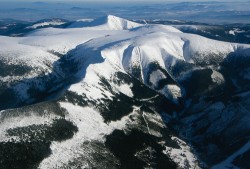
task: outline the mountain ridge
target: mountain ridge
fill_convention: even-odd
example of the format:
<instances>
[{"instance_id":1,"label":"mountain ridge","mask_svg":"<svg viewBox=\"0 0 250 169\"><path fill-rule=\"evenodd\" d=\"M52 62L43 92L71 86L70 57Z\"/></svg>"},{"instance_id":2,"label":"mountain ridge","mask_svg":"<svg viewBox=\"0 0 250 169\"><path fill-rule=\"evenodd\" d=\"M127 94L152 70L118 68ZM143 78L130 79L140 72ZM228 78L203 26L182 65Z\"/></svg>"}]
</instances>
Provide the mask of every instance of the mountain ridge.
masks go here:
<instances>
[{"instance_id":1,"label":"mountain ridge","mask_svg":"<svg viewBox=\"0 0 250 169\"><path fill-rule=\"evenodd\" d=\"M96 27L93 29L108 30L124 30L133 28L137 27L142 26L142 25L128 20L111 15L107 15L107 16L95 19L92 21L83 21L81 20L71 24L71 25L68 26L68 28L86 28L90 29L94 27Z\"/></svg>"},{"instance_id":2,"label":"mountain ridge","mask_svg":"<svg viewBox=\"0 0 250 169\"><path fill-rule=\"evenodd\" d=\"M250 45L222 42L209 39L196 35L184 33L171 26L157 25L142 25L112 16L107 16L77 28L46 28L34 31L23 37L1 37L0 61L5 65L4 69L12 68L16 65L21 66L22 74L18 66L12 74L0 74L1 88L0 92L1 106L1 118L0 129L3 134L0 138L0 152L8 152L12 159L5 158L2 153L0 165L4 167L9 166L16 167L16 159L21 158L27 168L37 166L41 168L48 168L66 166L75 168L85 166L89 168L104 166L108 168L144 168L151 167L164 168L168 166L174 168L208 168L226 159L239 150L243 145L249 141L248 136L249 128L235 132L235 129L241 129L248 126L245 119L249 118L247 111L249 100L247 92L250 88L246 85L249 81L249 61ZM15 153L15 146L10 145L20 146L29 149L28 153L42 154L31 161L25 158L25 151L20 151L20 155ZM247 151L237 155L223 167L246 164L234 161ZM43 150L32 149L27 142L42 144ZM240 138L241 144L235 143L234 135ZM59 130L64 137L58 137ZM228 126L235 121L234 127ZM210 152L213 156L206 157ZM221 145L221 140L226 143Z\"/></svg>"}]
</instances>

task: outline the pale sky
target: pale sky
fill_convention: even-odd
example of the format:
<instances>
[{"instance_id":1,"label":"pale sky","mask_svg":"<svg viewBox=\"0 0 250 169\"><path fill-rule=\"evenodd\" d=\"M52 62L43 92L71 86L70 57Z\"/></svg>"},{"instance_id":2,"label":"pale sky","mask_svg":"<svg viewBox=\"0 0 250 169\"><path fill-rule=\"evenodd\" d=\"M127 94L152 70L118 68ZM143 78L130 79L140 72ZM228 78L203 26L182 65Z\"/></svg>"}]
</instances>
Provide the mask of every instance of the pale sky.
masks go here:
<instances>
[{"instance_id":1,"label":"pale sky","mask_svg":"<svg viewBox=\"0 0 250 169\"><path fill-rule=\"evenodd\" d=\"M214 0L0 0L1 3L1 1L4 2L10 2L8 1L17 2L22 2L20 1L26 2L24 1L29 2L91 2L96 1L103 2L107 1L120 2L124 2L131 1L135 2L135 1L139 2L137 1L155 2L203 2L216 1ZM235 0L215 0L218 2L235 2ZM249 0L240 0L236 2L248 2L246 1L250 2Z\"/></svg>"}]
</instances>

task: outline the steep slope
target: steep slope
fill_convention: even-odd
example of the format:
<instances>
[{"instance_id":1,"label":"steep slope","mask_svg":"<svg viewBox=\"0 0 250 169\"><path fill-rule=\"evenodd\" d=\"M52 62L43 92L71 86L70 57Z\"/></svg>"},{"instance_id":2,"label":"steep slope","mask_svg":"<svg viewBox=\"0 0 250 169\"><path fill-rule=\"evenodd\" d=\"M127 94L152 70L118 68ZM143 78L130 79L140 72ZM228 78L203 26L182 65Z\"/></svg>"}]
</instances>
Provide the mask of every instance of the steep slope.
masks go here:
<instances>
[{"instance_id":1,"label":"steep slope","mask_svg":"<svg viewBox=\"0 0 250 169\"><path fill-rule=\"evenodd\" d=\"M112 67L109 64L132 75L145 84L155 90L161 93L170 99L177 101L179 97L183 96L177 80L186 78L185 70L180 70L181 72L172 71L178 63L183 63L187 65L192 65L192 69L202 69L210 65L220 65L228 55L234 53L239 53L243 55L247 54L250 46L227 43L211 40L195 35L190 35L182 33L168 27L160 26L154 26L147 26L112 36L95 39L83 44L79 46L69 54L70 58L74 60L84 72L81 71L75 76L84 77L84 81L89 79L84 74L88 75L88 70L95 73L96 69L103 69L97 66L104 67ZM113 71L106 69L103 73L107 73L107 76L111 76ZM91 82L95 83L91 75ZM90 68L88 64L94 64L90 66ZM221 78L217 76L213 78ZM91 83L87 82L88 86Z\"/></svg>"},{"instance_id":2,"label":"steep slope","mask_svg":"<svg viewBox=\"0 0 250 169\"><path fill-rule=\"evenodd\" d=\"M12 108L45 100L59 92L73 82L67 76L61 69L60 66L64 60L62 56L72 49L74 49L78 44L83 43L93 38L115 34L119 32L105 31L89 31L78 29L71 30L67 29L47 28L32 32L27 37L0 37L0 43L2 47L0 50L0 61L2 65L0 78L1 84L0 97L2 104L0 105L1 109ZM61 39L68 39L66 41Z\"/></svg>"},{"instance_id":3,"label":"steep slope","mask_svg":"<svg viewBox=\"0 0 250 169\"><path fill-rule=\"evenodd\" d=\"M38 90L43 90L46 85L46 82L53 80L51 78L57 79L60 75L60 73L54 73L54 77L49 77L46 81L42 82L43 81L42 76L49 75L52 71L52 64L58 60L57 56L39 48L22 44L19 43L20 38L0 37L0 44L2 47L0 50L0 61L1 65L0 82L0 96L1 104L0 109L13 108L19 106L23 104L29 104L33 102L33 98L32 95L36 94L34 93L31 94L32 88L36 88ZM40 82L30 79L39 79L40 76Z\"/></svg>"},{"instance_id":4,"label":"steep slope","mask_svg":"<svg viewBox=\"0 0 250 169\"><path fill-rule=\"evenodd\" d=\"M177 125L178 131L184 137L190 138L202 153L219 153L211 157L201 157L210 165L218 162L234 151L241 148L241 145L247 144L249 139L249 132L248 123L245 119L249 119L248 104L249 102L247 94L235 103L227 103L234 100L233 97L238 97L238 93L242 93L249 91L249 87L245 84L249 83L248 75L249 69L249 45L233 44L211 40L195 35L184 34L179 32L172 31L161 26L145 26L147 27L138 28L129 32L108 37L95 39L77 47L70 55L74 62L80 64L79 67L87 71L80 71L76 76L84 77L84 81L77 84L85 83L88 84L85 93L87 98L101 99L107 95L102 95L101 87L98 87L98 77L100 75L108 79L115 70L110 69L113 65L117 70L123 71L135 77L143 83L167 97L167 98L180 106L179 98L191 99L192 104L186 107L183 112L175 117L165 118L172 126L174 121ZM69 90L77 92L78 88L73 85ZM204 142L208 142L206 145L214 148L203 149ZM100 90L93 95L92 89L94 85L96 89ZM232 89L231 81L234 81L236 89ZM94 74L98 72L98 76L93 80ZM172 115L172 111L169 107L168 113ZM220 140L224 140L224 144L222 148L222 144ZM228 126L234 122L234 126ZM228 112L234 113L229 116ZM103 67L108 68L103 71ZM218 138L214 137L219 134ZM213 113L217 113L216 117ZM210 137L214 139L207 139ZM91 66L85 67L90 64Z\"/></svg>"}]
</instances>

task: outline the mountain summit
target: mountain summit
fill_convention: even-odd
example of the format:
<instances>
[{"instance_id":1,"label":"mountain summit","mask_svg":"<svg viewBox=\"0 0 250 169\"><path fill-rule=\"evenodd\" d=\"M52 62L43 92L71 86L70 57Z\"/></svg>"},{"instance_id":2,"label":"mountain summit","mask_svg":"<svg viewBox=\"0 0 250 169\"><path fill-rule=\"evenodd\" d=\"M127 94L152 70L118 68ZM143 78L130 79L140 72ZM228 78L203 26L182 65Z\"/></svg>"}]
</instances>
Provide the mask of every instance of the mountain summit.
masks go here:
<instances>
[{"instance_id":1,"label":"mountain summit","mask_svg":"<svg viewBox=\"0 0 250 169\"><path fill-rule=\"evenodd\" d=\"M81 20L77 21L76 22L71 24L68 28L83 28L106 30L125 30L130 29L141 26L142 25L135 22L134 22L121 18L111 15L107 15L107 16L96 19L92 21Z\"/></svg>"}]
</instances>

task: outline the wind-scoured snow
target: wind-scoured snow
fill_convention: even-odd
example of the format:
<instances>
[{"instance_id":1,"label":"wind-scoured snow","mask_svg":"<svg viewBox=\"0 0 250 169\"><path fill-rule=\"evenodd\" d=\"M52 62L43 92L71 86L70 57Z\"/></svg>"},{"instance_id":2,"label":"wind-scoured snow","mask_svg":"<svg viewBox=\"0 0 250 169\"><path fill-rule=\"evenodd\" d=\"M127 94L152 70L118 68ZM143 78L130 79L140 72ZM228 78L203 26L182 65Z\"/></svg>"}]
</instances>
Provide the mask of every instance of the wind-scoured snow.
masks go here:
<instances>
[{"instance_id":1,"label":"wind-scoured snow","mask_svg":"<svg viewBox=\"0 0 250 169\"><path fill-rule=\"evenodd\" d=\"M21 43L26 45L35 46L39 48L43 48L45 50L57 52L62 54L66 54L68 51L73 49L78 45L95 38L111 35L119 33L120 32L116 32L108 30L99 31L95 30L85 30L80 28L74 29L68 29L50 28L47 28L43 29L37 30L31 33L26 37L22 39Z\"/></svg>"},{"instance_id":2,"label":"wind-scoured snow","mask_svg":"<svg viewBox=\"0 0 250 169\"><path fill-rule=\"evenodd\" d=\"M47 63L50 65L58 59L57 57L50 53L45 50L40 49L31 45L27 45L20 42L26 38L7 37L1 36L0 37L0 43L1 47L0 50L0 54L1 58L0 59L5 61L9 64L18 64L22 63L26 65L43 68L47 67L45 63Z\"/></svg>"}]
</instances>

